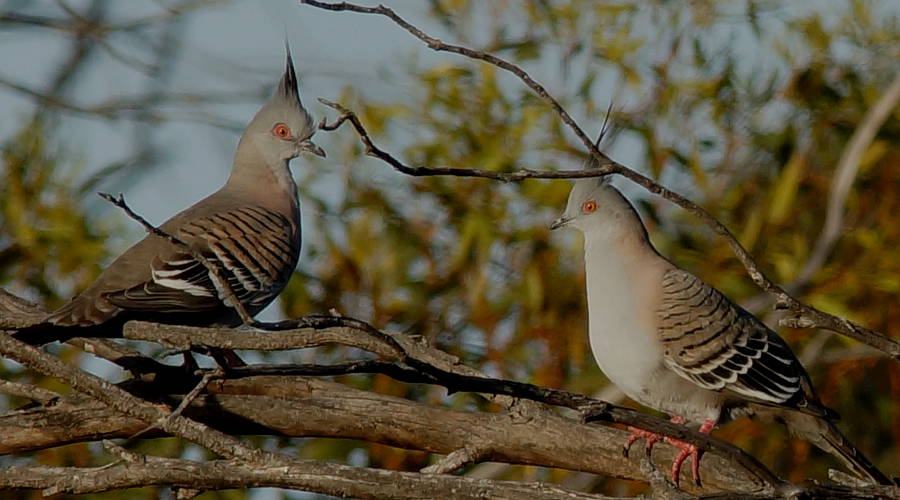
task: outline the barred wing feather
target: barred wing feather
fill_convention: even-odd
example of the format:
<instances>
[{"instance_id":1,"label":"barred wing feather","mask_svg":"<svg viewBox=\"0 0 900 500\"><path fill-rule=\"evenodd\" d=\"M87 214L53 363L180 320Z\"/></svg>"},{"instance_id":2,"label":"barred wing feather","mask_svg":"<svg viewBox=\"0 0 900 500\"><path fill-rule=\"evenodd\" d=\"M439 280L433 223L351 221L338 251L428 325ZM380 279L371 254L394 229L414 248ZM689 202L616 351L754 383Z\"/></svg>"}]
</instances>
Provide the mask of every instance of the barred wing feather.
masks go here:
<instances>
[{"instance_id":1,"label":"barred wing feather","mask_svg":"<svg viewBox=\"0 0 900 500\"><path fill-rule=\"evenodd\" d=\"M663 344L665 362L676 373L707 389L731 391L749 399L765 403L786 404L797 396L803 397L805 371L783 340L752 315L735 304L717 290L690 273L679 269L672 269L666 273L663 280L662 299L658 314L660 338Z\"/></svg>"},{"instance_id":2,"label":"barred wing feather","mask_svg":"<svg viewBox=\"0 0 900 500\"><path fill-rule=\"evenodd\" d=\"M178 230L178 236L218 269L239 301L257 311L273 300L282 289L296 266L300 245L298 227L291 220L273 211L258 207L242 207L208 216L185 224ZM162 258L157 256L151 264L151 279L126 289L107 293L103 296L117 306L128 310L166 312L196 312L221 308L227 301L227 293L212 273L187 250L177 250Z\"/></svg>"}]
</instances>

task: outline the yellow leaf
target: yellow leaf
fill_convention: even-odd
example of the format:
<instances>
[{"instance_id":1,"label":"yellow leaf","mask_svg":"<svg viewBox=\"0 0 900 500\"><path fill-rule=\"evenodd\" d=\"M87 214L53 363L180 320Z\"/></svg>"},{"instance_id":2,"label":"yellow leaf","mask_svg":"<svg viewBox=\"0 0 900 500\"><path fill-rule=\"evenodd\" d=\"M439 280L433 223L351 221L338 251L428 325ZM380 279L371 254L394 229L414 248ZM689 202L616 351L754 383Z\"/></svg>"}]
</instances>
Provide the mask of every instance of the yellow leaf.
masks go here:
<instances>
[{"instance_id":1,"label":"yellow leaf","mask_svg":"<svg viewBox=\"0 0 900 500\"><path fill-rule=\"evenodd\" d=\"M805 154L795 151L784 168L776 181L775 186L770 205L769 217L769 221L775 224L782 224L790 213L795 200L800 181L805 170L807 158Z\"/></svg>"},{"instance_id":2,"label":"yellow leaf","mask_svg":"<svg viewBox=\"0 0 900 500\"><path fill-rule=\"evenodd\" d=\"M871 166L879 161L885 154L889 152L891 146L887 140L875 140L867 149L860 160L859 171L864 172Z\"/></svg>"},{"instance_id":3,"label":"yellow leaf","mask_svg":"<svg viewBox=\"0 0 900 500\"><path fill-rule=\"evenodd\" d=\"M757 240L761 230L763 222L763 218L762 213L764 205L758 205L749 216L738 238L742 246L749 251L752 251L754 245Z\"/></svg>"}]
</instances>

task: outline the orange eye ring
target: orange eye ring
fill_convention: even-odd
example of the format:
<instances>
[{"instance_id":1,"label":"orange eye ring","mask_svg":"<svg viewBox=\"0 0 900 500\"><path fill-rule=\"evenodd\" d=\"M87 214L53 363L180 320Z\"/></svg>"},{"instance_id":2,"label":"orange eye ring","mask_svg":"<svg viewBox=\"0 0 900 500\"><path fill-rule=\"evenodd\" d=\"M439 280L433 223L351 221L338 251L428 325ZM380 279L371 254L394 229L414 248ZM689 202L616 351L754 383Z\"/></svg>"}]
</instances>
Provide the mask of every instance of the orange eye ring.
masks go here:
<instances>
[{"instance_id":1,"label":"orange eye ring","mask_svg":"<svg viewBox=\"0 0 900 500\"><path fill-rule=\"evenodd\" d=\"M277 123L272 130L272 134L277 137L284 140L291 139L292 135L291 131L289 127L283 123Z\"/></svg>"},{"instance_id":2,"label":"orange eye ring","mask_svg":"<svg viewBox=\"0 0 900 500\"><path fill-rule=\"evenodd\" d=\"M597 208L597 203L593 200L588 200L583 203L581 208L584 214L589 214L595 212Z\"/></svg>"}]
</instances>

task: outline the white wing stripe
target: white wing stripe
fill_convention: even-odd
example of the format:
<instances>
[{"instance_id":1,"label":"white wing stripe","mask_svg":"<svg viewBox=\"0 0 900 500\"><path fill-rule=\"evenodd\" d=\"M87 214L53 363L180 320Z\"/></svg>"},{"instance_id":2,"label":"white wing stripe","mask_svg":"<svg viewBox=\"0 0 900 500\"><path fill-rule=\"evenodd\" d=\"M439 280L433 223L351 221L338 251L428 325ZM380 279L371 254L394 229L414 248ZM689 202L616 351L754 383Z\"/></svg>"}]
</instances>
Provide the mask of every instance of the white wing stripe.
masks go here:
<instances>
[{"instance_id":1,"label":"white wing stripe","mask_svg":"<svg viewBox=\"0 0 900 500\"><path fill-rule=\"evenodd\" d=\"M180 290L191 295L198 296L204 296L213 297L212 293L207 289L201 286L194 285L186 281L182 280L163 278L157 278L155 271L152 276L153 281L157 284L164 287Z\"/></svg>"}]
</instances>

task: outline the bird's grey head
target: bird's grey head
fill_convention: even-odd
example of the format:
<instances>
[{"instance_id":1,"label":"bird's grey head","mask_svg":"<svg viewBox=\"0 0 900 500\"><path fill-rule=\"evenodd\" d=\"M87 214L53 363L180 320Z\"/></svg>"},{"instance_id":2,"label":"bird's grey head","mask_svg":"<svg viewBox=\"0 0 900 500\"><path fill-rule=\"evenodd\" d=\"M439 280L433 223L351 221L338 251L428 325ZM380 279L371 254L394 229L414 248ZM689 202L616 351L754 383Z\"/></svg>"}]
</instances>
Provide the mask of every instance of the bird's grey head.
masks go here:
<instances>
[{"instance_id":1,"label":"bird's grey head","mask_svg":"<svg viewBox=\"0 0 900 500\"><path fill-rule=\"evenodd\" d=\"M325 152L311 140L317 128L312 118L301 103L298 88L298 82L289 48L286 45L286 66L277 90L271 98L256 114L242 135L238 151L249 147L264 158L266 163L271 165L298 157L301 153L308 152L321 157L325 157Z\"/></svg>"},{"instance_id":2,"label":"bird's grey head","mask_svg":"<svg viewBox=\"0 0 900 500\"><path fill-rule=\"evenodd\" d=\"M604 177L586 178L575 181L569 196L566 209L562 215L552 223L551 229L555 229L565 226L571 226L583 232L594 231L601 231L605 234L615 234L621 236L620 231L639 231L645 234L642 224L636 212L628 200L614 187L609 183L609 175Z\"/></svg>"}]
</instances>

